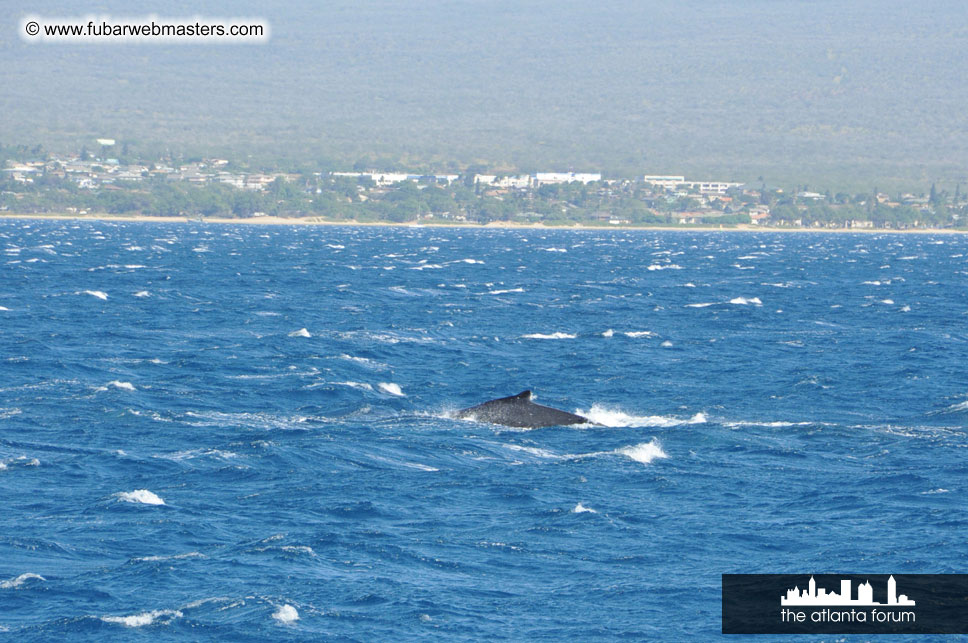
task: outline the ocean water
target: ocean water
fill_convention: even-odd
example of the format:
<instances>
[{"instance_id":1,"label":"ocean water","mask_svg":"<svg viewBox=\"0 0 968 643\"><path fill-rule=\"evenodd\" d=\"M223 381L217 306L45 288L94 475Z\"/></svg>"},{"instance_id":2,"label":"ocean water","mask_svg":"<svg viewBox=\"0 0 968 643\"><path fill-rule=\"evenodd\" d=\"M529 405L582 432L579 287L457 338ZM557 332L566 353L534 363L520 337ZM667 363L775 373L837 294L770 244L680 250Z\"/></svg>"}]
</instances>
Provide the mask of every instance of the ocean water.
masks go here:
<instances>
[{"instance_id":1,"label":"ocean water","mask_svg":"<svg viewBox=\"0 0 968 643\"><path fill-rule=\"evenodd\" d=\"M0 224L0 637L14 640L397 639L712 639L719 638L721 573L938 573L965 572L968 387L968 237L917 235L317 227L5 220ZM516 430L452 418L454 410L531 388L539 402L586 415L602 425Z\"/></svg>"}]
</instances>

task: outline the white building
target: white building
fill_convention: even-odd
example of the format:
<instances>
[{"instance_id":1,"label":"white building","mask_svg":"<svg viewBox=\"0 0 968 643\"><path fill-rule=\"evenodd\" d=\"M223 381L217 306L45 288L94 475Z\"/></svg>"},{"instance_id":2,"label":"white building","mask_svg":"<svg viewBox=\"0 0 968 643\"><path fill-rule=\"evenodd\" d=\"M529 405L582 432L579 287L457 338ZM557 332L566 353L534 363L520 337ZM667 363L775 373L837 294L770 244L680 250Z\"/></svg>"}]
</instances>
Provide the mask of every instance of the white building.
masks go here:
<instances>
[{"instance_id":1,"label":"white building","mask_svg":"<svg viewBox=\"0 0 968 643\"><path fill-rule=\"evenodd\" d=\"M649 183L667 190L674 189L679 185L685 183L685 176L659 175L646 175L642 178L644 182Z\"/></svg>"},{"instance_id":2,"label":"white building","mask_svg":"<svg viewBox=\"0 0 968 643\"><path fill-rule=\"evenodd\" d=\"M725 194L730 188L740 187L745 184L737 182L715 181L687 181L684 176L672 175L643 175L643 181L649 183L666 190L672 190L681 186L691 189L695 188L705 194Z\"/></svg>"},{"instance_id":3,"label":"white building","mask_svg":"<svg viewBox=\"0 0 968 643\"><path fill-rule=\"evenodd\" d=\"M509 176L485 175L477 174L474 178L474 183L501 188L508 188L525 189L531 186L532 178L528 175Z\"/></svg>"},{"instance_id":4,"label":"white building","mask_svg":"<svg viewBox=\"0 0 968 643\"><path fill-rule=\"evenodd\" d=\"M576 182L580 182L584 184L592 182L601 181L602 177L601 173L574 173L576 172L560 173L549 172L547 173L536 173L534 176L534 182L536 186L548 184L558 184Z\"/></svg>"}]
</instances>

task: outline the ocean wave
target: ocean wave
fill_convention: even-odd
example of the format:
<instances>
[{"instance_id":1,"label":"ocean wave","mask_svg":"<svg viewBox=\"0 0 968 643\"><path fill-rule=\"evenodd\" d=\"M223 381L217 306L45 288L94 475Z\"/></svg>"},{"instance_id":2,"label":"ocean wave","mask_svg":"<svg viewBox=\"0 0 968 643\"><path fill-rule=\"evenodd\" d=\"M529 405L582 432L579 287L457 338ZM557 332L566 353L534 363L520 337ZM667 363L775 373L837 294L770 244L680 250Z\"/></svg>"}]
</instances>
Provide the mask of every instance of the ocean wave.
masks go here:
<instances>
[{"instance_id":1,"label":"ocean wave","mask_svg":"<svg viewBox=\"0 0 968 643\"><path fill-rule=\"evenodd\" d=\"M708 420L705 414L700 412L689 418L679 418L672 416L649 415L645 416L633 415L614 409L607 408L594 403L590 410L586 411L578 409L576 413L598 424L613 428L628 427L672 427L685 425L706 423Z\"/></svg>"},{"instance_id":2,"label":"ocean wave","mask_svg":"<svg viewBox=\"0 0 968 643\"><path fill-rule=\"evenodd\" d=\"M23 467L40 466L40 461L36 458L27 459L27 456L20 456L16 458L5 460L0 460L0 470L8 469L12 465L21 466Z\"/></svg>"},{"instance_id":3,"label":"ocean wave","mask_svg":"<svg viewBox=\"0 0 968 643\"><path fill-rule=\"evenodd\" d=\"M40 575L28 572L20 575L15 578L3 581L0 581L0 589L8 589L15 588L30 580L34 580L45 581L46 579Z\"/></svg>"},{"instance_id":4,"label":"ocean wave","mask_svg":"<svg viewBox=\"0 0 968 643\"><path fill-rule=\"evenodd\" d=\"M614 336L614 331L613 329L609 329L605 331L602 334L603 337L610 338Z\"/></svg>"},{"instance_id":5,"label":"ocean wave","mask_svg":"<svg viewBox=\"0 0 968 643\"><path fill-rule=\"evenodd\" d=\"M953 404L946 408L944 411L953 413L960 412L968 411L968 400Z\"/></svg>"},{"instance_id":6,"label":"ocean wave","mask_svg":"<svg viewBox=\"0 0 968 643\"><path fill-rule=\"evenodd\" d=\"M400 397L404 397L405 395L402 391L399 385L395 383L381 382L378 385L379 389L391 395Z\"/></svg>"},{"instance_id":7,"label":"ocean wave","mask_svg":"<svg viewBox=\"0 0 968 643\"><path fill-rule=\"evenodd\" d=\"M571 511L571 513L577 513L575 514L586 513L598 513L598 511L589 507L585 507L580 501Z\"/></svg>"},{"instance_id":8,"label":"ocean wave","mask_svg":"<svg viewBox=\"0 0 968 643\"><path fill-rule=\"evenodd\" d=\"M232 426L254 429L270 430L274 429L287 430L296 430L301 429L303 424L310 419L306 416L282 416L264 413L206 411L202 412L188 411L184 415L196 421L187 423L196 426L215 426L219 427Z\"/></svg>"},{"instance_id":9,"label":"ocean wave","mask_svg":"<svg viewBox=\"0 0 968 643\"><path fill-rule=\"evenodd\" d=\"M624 332L624 335L630 338L653 337L657 336L655 332L649 331L631 331L627 332Z\"/></svg>"},{"instance_id":10,"label":"ocean wave","mask_svg":"<svg viewBox=\"0 0 968 643\"><path fill-rule=\"evenodd\" d=\"M344 354L340 354L338 359L354 362L375 370L385 370L389 367L386 364L370 358L360 357Z\"/></svg>"},{"instance_id":11,"label":"ocean wave","mask_svg":"<svg viewBox=\"0 0 968 643\"><path fill-rule=\"evenodd\" d=\"M154 556L137 557L133 558L132 561L139 562L154 562L170 560L177 560L195 558L206 558L206 556L198 552L193 551L188 553L163 556L153 555Z\"/></svg>"},{"instance_id":12,"label":"ocean wave","mask_svg":"<svg viewBox=\"0 0 968 643\"><path fill-rule=\"evenodd\" d=\"M153 457L167 460L176 461L191 460L200 457L211 457L223 460L229 460L238 458L239 454L233 452L216 449L190 449L175 452L168 454L154 455Z\"/></svg>"},{"instance_id":13,"label":"ocean wave","mask_svg":"<svg viewBox=\"0 0 968 643\"><path fill-rule=\"evenodd\" d=\"M142 298L151 296L149 291L143 290L141 291L135 292L133 296L136 297Z\"/></svg>"},{"instance_id":14,"label":"ocean wave","mask_svg":"<svg viewBox=\"0 0 968 643\"><path fill-rule=\"evenodd\" d=\"M152 492L146 489L140 489L129 492L120 492L113 495L120 501L152 505L166 505L165 501Z\"/></svg>"},{"instance_id":15,"label":"ocean wave","mask_svg":"<svg viewBox=\"0 0 968 643\"><path fill-rule=\"evenodd\" d=\"M700 303L686 304L685 307L694 308L703 308L712 306L716 305L715 302L707 302L705 303Z\"/></svg>"},{"instance_id":16,"label":"ocean wave","mask_svg":"<svg viewBox=\"0 0 968 643\"><path fill-rule=\"evenodd\" d=\"M108 383L107 385L114 388L133 392L137 390L134 385L129 382L115 380Z\"/></svg>"},{"instance_id":17,"label":"ocean wave","mask_svg":"<svg viewBox=\"0 0 968 643\"><path fill-rule=\"evenodd\" d=\"M510 289L506 289L492 290L488 291L488 294L496 295L512 293L521 293L525 292L524 289L519 287L519 288Z\"/></svg>"},{"instance_id":18,"label":"ocean wave","mask_svg":"<svg viewBox=\"0 0 968 643\"><path fill-rule=\"evenodd\" d=\"M86 290L81 293L77 294L86 294L97 298L103 300L107 300L108 296L104 291L98 291Z\"/></svg>"},{"instance_id":19,"label":"ocean wave","mask_svg":"<svg viewBox=\"0 0 968 643\"><path fill-rule=\"evenodd\" d=\"M675 270L679 270L683 267L676 264L652 264L647 267L647 270L652 271L668 270L670 269Z\"/></svg>"},{"instance_id":20,"label":"ocean wave","mask_svg":"<svg viewBox=\"0 0 968 643\"><path fill-rule=\"evenodd\" d=\"M371 384L352 381L346 381L342 382L334 382L335 385L344 386L360 390L369 391L373 391L373 388Z\"/></svg>"},{"instance_id":21,"label":"ocean wave","mask_svg":"<svg viewBox=\"0 0 968 643\"><path fill-rule=\"evenodd\" d=\"M623 455L643 464L648 464L657 459L663 459L669 457L654 438L652 441L619 449L614 452Z\"/></svg>"},{"instance_id":22,"label":"ocean wave","mask_svg":"<svg viewBox=\"0 0 968 643\"><path fill-rule=\"evenodd\" d=\"M402 335L388 332L362 331L345 331L338 334L339 339L354 340L363 339L385 344L409 343L426 344L431 344L437 342L433 338L427 337L418 337Z\"/></svg>"},{"instance_id":23,"label":"ocean wave","mask_svg":"<svg viewBox=\"0 0 968 643\"><path fill-rule=\"evenodd\" d=\"M288 624L299 620L299 615L296 609L292 605L284 604L277 609L272 615L272 618L284 624Z\"/></svg>"},{"instance_id":24,"label":"ocean wave","mask_svg":"<svg viewBox=\"0 0 968 643\"><path fill-rule=\"evenodd\" d=\"M120 624L131 628L151 625L157 621L163 624L167 624L174 620L183 616L182 612L177 610L154 610L149 612L143 612L139 614L127 616L102 616L101 620L108 623Z\"/></svg>"},{"instance_id":25,"label":"ocean wave","mask_svg":"<svg viewBox=\"0 0 968 643\"><path fill-rule=\"evenodd\" d=\"M744 297L737 297L730 300L729 303L736 305L762 305L761 300L757 297L748 298Z\"/></svg>"},{"instance_id":26,"label":"ocean wave","mask_svg":"<svg viewBox=\"0 0 968 643\"><path fill-rule=\"evenodd\" d=\"M561 332L554 332L556 333L547 334L535 333L523 335L522 338L533 339L574 339L578 335Z\"/></svg>"},{"instance_id":27,"label":"ocean wave","mask_svg":"<svg viewBox=\"0 0 968 643\"><path fill-rule=\"evenodd\" d=\"M723 426L730 428L756 427L777 428L783 428L803 426L816 426L823 423L810 422L772 421L734 421L730 422L723 422Z\"/></svg>"},{"instance_id":28,"label":"ocean wave","mask_svg":"<svg viewBox=\"0 0 968 643\"><path fill-rule=\"evenodd\" d=\"M306 328L301 328L301 329L288 333L288 337L296 337L309 338L312 336Z\"/></svg>"}]
</instances>

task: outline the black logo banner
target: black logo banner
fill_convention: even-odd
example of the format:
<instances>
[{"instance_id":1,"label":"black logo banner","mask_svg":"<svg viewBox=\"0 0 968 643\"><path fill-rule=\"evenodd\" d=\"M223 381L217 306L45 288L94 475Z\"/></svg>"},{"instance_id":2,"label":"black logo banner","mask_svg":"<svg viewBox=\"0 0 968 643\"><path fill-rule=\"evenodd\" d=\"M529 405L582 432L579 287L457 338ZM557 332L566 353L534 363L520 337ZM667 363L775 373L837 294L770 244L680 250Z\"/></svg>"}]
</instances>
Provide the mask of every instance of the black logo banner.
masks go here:
<instances>
[{"instance_id":1,"label":"black logo banner","mask_svg":"<svg viewBox=\"0 0 968 643\"><path fill-rule=\"evenodd\" d=\"M729 634L940 634L968 633L968 574L919 575L913 574L850 574L790 574L722 575L722 633Z\"/></svg>"}]
</instances>

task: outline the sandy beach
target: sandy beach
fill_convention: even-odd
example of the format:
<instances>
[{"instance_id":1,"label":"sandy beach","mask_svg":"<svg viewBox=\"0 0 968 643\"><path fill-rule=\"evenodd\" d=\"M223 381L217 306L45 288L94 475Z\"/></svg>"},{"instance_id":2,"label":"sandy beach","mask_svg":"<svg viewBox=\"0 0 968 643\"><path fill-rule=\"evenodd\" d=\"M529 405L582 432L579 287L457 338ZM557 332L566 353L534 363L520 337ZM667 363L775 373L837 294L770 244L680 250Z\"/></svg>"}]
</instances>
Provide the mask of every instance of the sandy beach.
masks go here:
<instances>
[{"instance_id":1,"label":"sandy beach","mask_svg":"<svg viewBox=\"0 0 968 643\"><path fill-rule=\"evenodd\" d=\"M403 223L387 222L331 221L318 217L276 217L272 216L243 218L121 215L107 214L26 214L2 213L0 219L65 220L92 220L130 222L157 222L180 223L191 222L211 224L258 225L297 225L403 227L420 227L545 230L610 230L702 231L744 232L837 233L916 234L968 234L968 229L953 229L921 228L900 230L880 228L841 228L775 227L744 224L729 226L695 225L672 226L666 225L635 226L631 225L547 225L540 223L525 224L505 221L493 222L487 224L465 223L448 223L429 221Z\"/></svg>"}]
</instances>

